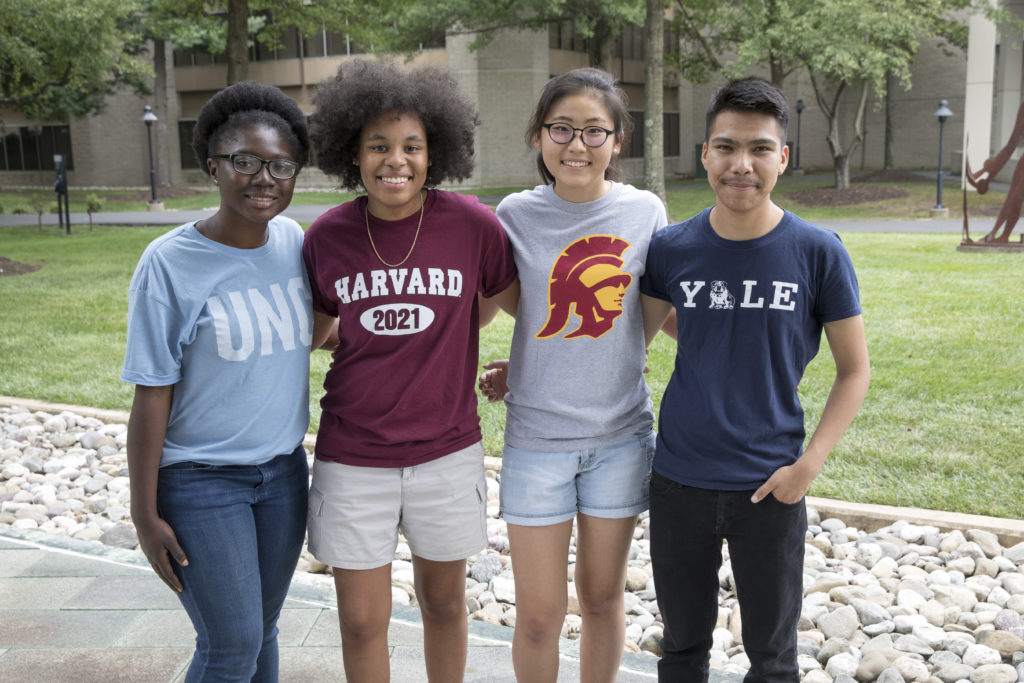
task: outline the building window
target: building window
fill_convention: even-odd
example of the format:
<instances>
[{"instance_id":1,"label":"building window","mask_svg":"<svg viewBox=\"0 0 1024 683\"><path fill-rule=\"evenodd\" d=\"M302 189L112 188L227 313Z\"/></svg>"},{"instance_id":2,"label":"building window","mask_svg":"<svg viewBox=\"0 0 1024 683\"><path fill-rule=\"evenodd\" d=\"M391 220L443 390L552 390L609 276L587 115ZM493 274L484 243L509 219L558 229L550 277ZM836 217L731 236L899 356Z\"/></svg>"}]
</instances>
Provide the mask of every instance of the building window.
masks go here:
<instances>
[{"instance_id":1,"label":"building window","mask_svg":"<svg viewBox=\"0 0 1024 683\"><path fill-rule=\"evenodd\" d=\"M574 22L570 20L549 24L549 48L554 49L587 53L589 46L589 40L582 37L576 31Z\"/></svg>"},{"instance_id":2,"label":"building window","mask_svg":"<svg viewBox=\"0 0 1024 683\"><path fill-rule=\"evenodd\" d=\"M663 156L668 157L677 157L680 153L680 112L664 112L663 117ZM627 147L623 158L642 158L644 151L644 110L630 110L629 114L633 122L633 130Z\"/></svg>"},{"instance_id":3,"label":"building window","mask_svg":"<svg viewBox=\"0 0 1024 683\"><path fill-rule=\"evenodd\" d=\"M663 114L664 150L664 156L669 157L678 157L680 154L680 112L666 112Z\"/></svg>"},{"instance_id":4,"label":"building window","mask_svg":"<svg viewBox=\"0 0 1024 683\"><path fill-rule=\"evenodd\" d=\"M182 170L201 169L192 147L193 132L196 124L196 120L179 120L178 125L179 153L180 152L181 166Z\"/></svg>"},{"instance_id":5,"label":"building window","mask_svg":"<svg viewBox=\"0 0 1024 683\"><path fill-rule=\"evenodd\" d=\"M56 153L64 156L66 170L74 170L69 125L43 125L41 126L9 126L4 129L4 133L0 141L0 170L11 171L27 171L54 170L55 166L53 158Z\"/></svg>"},{"instance_id":6,"label":"building window","mask_svg":"<svg viewBox=\"0 0 1024 683\"><path fill-rule=\"evenodd\" d=\"M630 24L623 27L622 31L616 41L615 56L620 58L643 61L645 58L643 26L639 26Z\"/></svg>"}]
</instances>

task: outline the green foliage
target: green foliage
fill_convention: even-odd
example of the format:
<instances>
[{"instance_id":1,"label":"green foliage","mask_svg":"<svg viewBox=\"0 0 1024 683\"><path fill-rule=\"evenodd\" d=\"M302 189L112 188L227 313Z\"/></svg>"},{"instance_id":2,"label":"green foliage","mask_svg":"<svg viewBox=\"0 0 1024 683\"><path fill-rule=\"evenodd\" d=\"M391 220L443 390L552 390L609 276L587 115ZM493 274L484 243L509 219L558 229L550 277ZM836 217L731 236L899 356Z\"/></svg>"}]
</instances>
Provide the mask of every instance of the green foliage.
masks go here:
<instances>
[{"instance_id":1,"label":"green foliage","mask_svg":"<svg viewBox=\"0 0 1024 683\"><path fill-rule=\"evenodd\" d=\"M29 213L29 209L22 205L16 205L11 212L13 214L25 214Z\"/></svg>"},{"instance_id":2,"label":"green foliage","mask_svg":"<svg viewBox=\"0 0 1024 683\"><path fill-rule=\"evenodd\" d=\"M627 25L642 26L644 21L645 3L640 0L477 0L350 0L354 18L349 30L363 44L372 46L375 52L413 53L423 44L445 34L477 34L470 48L475 49L487 43L499 29L539 30L547 28L549 24L572 20L578 36L591 39L590 63L599 64L601 45L609 45Z\"/></svg>"},{"instance_id":3,"label":"green foliage","mask_svg":"<svg viewBox=\"0 0 1024 683\"><path fill-rule=\"evenodd\" d=\"M101 211L104 206L104 202L94 193L89 193L86 197L86 211L90 214Z\"/></svg>"},{"instance_id":4,"label":"green foliage","mask_svg":"<svg viewBox=\"0 0 1024 683\"><path fill-rule=\"evenodd\" d=\"M138 0L18 0L0 2L0 106L19 109L32 119L62 120L68 117L83 117L102 110L105 97L120 86L130 86L140 93L148 92L144 80L152 72L141 55L145 47Z\"/></svg>"},{"instance_id":5,"label":"green foliage","mask_svg":"<svg viewBox=\"0 0 1024 683\"><path fill-rule=\"evenodd\" d=\"M982 13L995 20L1022 23L983 0L733 0L675 0L673 17L669 23L680 35L680 51L666 57L689 80L706 83L716 72L732 78L748 73L753 66L769 67L771 81L781 86L787 76L800 69L808 69L818 105L830 123L826 139L834 160L837 188L849 186L849 158L863 140L862 120L870 87L883 102L889 76L909 90L911 83L911 67L923 40L936 40L947 48L965 49L967 40L966 18L972 13ZM844 141L839 118L844 98L856 90L854 107L853 135Z\"/></svg>"},{"instance_id":6,"label":"green foliage","mask_svg":"<svg viewBox=\"0 0 1024 683\"><path fill-rule=\"evenodd\" d=\"M680 35L681 49L667 58L689 80L705 83L717 72L729 77L744 75L753 66L769 66L773 82L781 85L785 77L802 67L811 67L831 78L846 80L869 79L880 96L885 92L885 75L889 70L905 79L922 38L935 38L948 48L965 49L967 41L966 17L977 11L997 20L1007 20L1006 13L992 8L986 0L888 0L884 2L851 0L676 0L668 24Z\"/></svg>"},{"instance_id":7,"label":"green foliage","mask_svg":"<svg viewBox=\"0 0 1024 683\"><path fill-rule=\"evenodd\" d=\"M93 213L101 211L103 209L104 203L95 193L91 193L86 196L86 210L89 218L90 232L93 228Z\"/></svg>"},{"instance_id":8,"label":"green foliage","mask_svg":"<svg viewBox=\"0 0 1024 683\"><path fill-rule=\"evenodd\" d=\"M29 198L30 205L37 214L38 222L38 229L42 231L42 219L43 213L47 210L49 202L48 197L45 195L33 193Z\"/></svg>"},{"instance_id":9,"label":"green foliage","mask_svg":"<svg viewBox=\"0 0 1024 683\"><path fill-rule=\"evenodd\" d=\"M360 35L359 25L363 16L379 18L382 14L368 3L366 7L354 0L319 0L313 4L305 0L248 0L245 6L225 0L141 0L147 8L147 35L151 38L171 41L177 49L201 48L214 54L233 53L244 56L248 47L256 41L270 48L280 47L284 32L295 27L303 37L325 30ZM245 40L245 46L231 45L228 28L232 12L247 11L244 21L247 36L238 35L237 40Z\"/></svg>"},{"instance_id":10,"label":"green foliage","mask_svg":"<svg viewBox=\"0 0 1024 683\"><path fill-rule=\"evenodd\" d=\"M35 193L29 195L29 204L34 211L40 214L46 211L49 201L47 195Z\"/></svg>"}]
</instances>

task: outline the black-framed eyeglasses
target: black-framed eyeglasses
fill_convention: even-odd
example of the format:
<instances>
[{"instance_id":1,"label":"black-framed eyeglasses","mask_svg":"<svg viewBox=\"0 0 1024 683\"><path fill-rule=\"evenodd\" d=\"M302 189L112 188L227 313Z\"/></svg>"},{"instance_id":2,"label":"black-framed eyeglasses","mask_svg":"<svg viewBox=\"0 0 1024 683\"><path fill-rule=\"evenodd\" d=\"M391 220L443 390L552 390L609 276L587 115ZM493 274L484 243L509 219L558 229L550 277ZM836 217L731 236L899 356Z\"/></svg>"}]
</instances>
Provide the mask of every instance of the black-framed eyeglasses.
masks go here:
<instances>
[{"instance_id":1,"label":"black-framed eyeglasses","mask_svg":"<svg viewBox=\"0 0 1024 683\"><path fill-rule=\"evenodd\" d=\"M240 174L255 175L261 171L265 164L273 178L284 180L294 178L299 170L299 164L290 160L280 159L267 160L251 154L216 154L209 157L215 159L227 159L231 161L233 169Z\"/></svg>"},{"instance_id":2,"label":"black-framed eyeglasses","mask_svg":"<svg viewBox=\"0 0 1024 683\"><path fill-rule=\"evenodd\" d=\"M576 128L564 123L556 122L541 124L546 129L551 140L558 144L567 144L571 142L578 132L584 145L594 148L602 146L610 135L616 131L596 126L589 126L582 128Z\"/></svg>"}]
</instances>

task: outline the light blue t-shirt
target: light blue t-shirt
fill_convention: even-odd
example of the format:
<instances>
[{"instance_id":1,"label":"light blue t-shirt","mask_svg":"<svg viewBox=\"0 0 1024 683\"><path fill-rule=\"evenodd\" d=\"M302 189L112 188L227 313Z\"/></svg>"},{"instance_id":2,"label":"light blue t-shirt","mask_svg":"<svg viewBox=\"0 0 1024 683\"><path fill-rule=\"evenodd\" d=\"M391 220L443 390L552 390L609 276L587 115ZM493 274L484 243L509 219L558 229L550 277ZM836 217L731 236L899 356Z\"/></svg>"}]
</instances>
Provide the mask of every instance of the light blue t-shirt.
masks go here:
<instances>
[{"instance_id":1,"label":"light blue t-shirt","mask_svg":"<svg viewBox=\"0 0 1024 683\"><path fill-rule=\"evenodd\" d=\"M255 465L295 449L305 436L309 421L308 392L312 322L310 289L301 255L302 228L292 220L278 216L269 223L267 244L255 249L237 249L205 238L192 223L178 227L153 241L142 254L130 284L127 345L121 380L145 386L175 385L161 467L186 460L221 465Z\"/></svg>"}]
</instances>

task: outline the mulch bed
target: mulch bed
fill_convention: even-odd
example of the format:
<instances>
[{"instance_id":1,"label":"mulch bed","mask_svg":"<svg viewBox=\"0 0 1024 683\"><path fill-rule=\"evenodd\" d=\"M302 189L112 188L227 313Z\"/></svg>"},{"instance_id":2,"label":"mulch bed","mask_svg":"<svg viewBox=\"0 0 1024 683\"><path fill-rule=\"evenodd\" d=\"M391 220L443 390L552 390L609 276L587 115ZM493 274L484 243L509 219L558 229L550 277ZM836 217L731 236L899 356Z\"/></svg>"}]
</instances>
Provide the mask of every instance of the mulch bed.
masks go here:
<instances>
[{"instance_id":1,"label":"mulch bed","mask_svg":"<svg viewBox=\"0 0 1024 683\"><path fill-rule=\"evenodd\" d=\"M11 260L5 257L0 256L0 276L18 275L38 270L43 266L39 265L30 265Z\"/></svg>"},{"instance_id":2,"label":"mulch bed","mask_svg":"<svg viewBox=\"0 0 1024 683\"><path fill-rule=\"evenodd\" d=\"M841 206L906 197L909 193L897 187L886 187L883 183L930 182L926 177L910 172L894 170L882 170L851 178L851 186L847 189L842 190L830 187L820 188L812 188L788 193L788 197L808 207Z\"/></svg>"}]
</instances>

